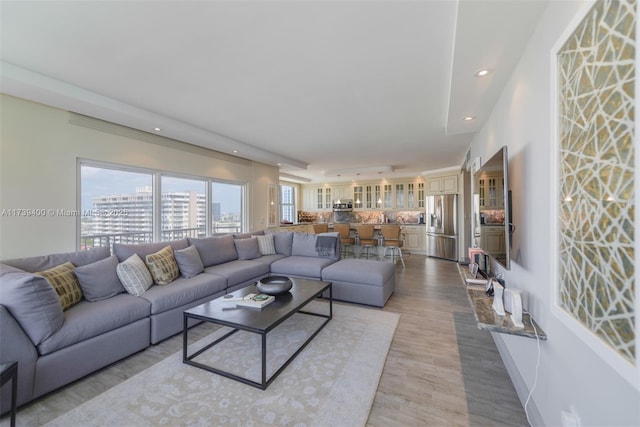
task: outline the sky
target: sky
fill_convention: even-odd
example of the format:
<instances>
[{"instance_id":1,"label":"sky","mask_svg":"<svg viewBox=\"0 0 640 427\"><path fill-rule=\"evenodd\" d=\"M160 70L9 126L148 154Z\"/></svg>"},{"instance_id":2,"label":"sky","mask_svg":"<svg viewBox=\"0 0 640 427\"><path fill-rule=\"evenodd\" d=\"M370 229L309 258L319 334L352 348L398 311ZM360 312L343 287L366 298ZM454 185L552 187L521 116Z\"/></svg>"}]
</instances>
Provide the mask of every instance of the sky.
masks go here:
<instances>
[{"instance_id":1,"label":"sky","mask_svg":"<svg viewBox=\"0 0 640 427\"><path fill-rule=\"evenodd\" d=\"M152 175L148 174L111 169L99 168L83 165L81 169L81 195L82 209L91 209L93 197L111 195L136 194L136 187L152 185ZM239 213L241 204L241 193L238 185L213 182L213 202L221 202L221 213ZM162 183L163 192L179 192L191 189L205 194L205 181L200 181L162 176Z\"/></svg>"}]
</instances>

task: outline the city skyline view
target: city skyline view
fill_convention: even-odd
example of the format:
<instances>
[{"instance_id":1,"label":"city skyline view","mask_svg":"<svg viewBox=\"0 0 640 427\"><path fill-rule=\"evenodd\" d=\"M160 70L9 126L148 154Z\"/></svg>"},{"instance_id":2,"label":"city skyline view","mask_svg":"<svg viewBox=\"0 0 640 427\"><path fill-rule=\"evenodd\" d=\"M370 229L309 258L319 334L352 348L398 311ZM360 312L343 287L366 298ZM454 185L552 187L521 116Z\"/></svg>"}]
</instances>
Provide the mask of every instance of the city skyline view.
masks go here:
<instances>
[{"instance_id":1,"label":"city skyline view","mask_svg":"<svg viewBox=\"0 0 640 427\"><path fill-rule=\"evenodd\" d=\"M93 203L94 199L105 196L119 196L136 194L139 187L153 187L153 178L151 173L143 173L83 165L81 165L81 209L86 211L94 208ZM240 214L242 209L241 194L238 190L239 183L214 182L212 189L212 202L220 203L220 213L225 214ZM204 180L181 178L162 175L161 182L162 193L186 192L193 190L204 196L206 186Z\"/></svg>"}]
</instances>

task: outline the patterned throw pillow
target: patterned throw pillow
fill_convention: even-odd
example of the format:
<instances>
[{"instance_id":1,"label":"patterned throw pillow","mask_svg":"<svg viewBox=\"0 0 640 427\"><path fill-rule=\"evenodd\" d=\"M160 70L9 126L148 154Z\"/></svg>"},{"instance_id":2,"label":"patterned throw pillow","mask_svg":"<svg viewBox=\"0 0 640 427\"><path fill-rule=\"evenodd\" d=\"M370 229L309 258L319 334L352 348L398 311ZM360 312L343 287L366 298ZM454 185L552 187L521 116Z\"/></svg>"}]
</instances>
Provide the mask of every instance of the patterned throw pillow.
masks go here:
<instances>
[{"instance_id":1,"label":"patterned throw pillow","mask_svg":"<svg viewBox=\"0 0 640 427\"><path fill-rule=\"evenodd\" d=\"M83 295L78 281L74 273L74 265L70 262L65 263L44 271L35 273L34 274L44 277L54 288L59 296L63 311L68 309L82 300Z\"/></svg>"},{"instance_id":2,"label":"patterned throw pillow","mask_svg":"<svg viewBox=\"0 0 640 427\"><path fill-rule=\"evenodd\" d=\"M155 283L160 285L164 285L168 284L177 278L180 273L178 265L175 259L172 247L168 245L159 251L155 253L146 256L146 264Z\"/></svg>"},{"instance_id":3,"label":"patterned throw pillow","mask_svg":"<svg viewBox=\"0 0 640 427\"><path fill-rule=\"evenodd\" d=\"M276 254L276 252L273 234L269 234L265 235L260 235L256 236L258 243L259 248L261 255L272 255Z\"/></svg>"},{"instance_id":4,"label":"patterned throw pillow","mask_svg":"<svg viewBox=\"0 0 640 427\"><path fill-rule=\"evenodd\" d=\"M134 254L123 262L118 264L116 271L120 281L129 294L136 296L142 295L153 284L153 280L146 266L137 254Z\"/></svg>"}]
</instances>

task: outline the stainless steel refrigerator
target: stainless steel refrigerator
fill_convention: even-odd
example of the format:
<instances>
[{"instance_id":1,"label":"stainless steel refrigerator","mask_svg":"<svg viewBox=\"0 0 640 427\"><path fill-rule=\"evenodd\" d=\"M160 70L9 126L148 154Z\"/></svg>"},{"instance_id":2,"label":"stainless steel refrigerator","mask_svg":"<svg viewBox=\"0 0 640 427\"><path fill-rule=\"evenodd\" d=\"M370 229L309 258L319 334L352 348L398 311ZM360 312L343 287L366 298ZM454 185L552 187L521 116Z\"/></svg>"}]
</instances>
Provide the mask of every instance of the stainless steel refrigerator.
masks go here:
<instances>
[{"instance_id":1,"label":"stainless steel refrigerator","mask_svg":"<svg viewBox=\"0 0 640 427\"><path fill-rule=\"evenodd\" d=\"M426 218L427 226L427 256L435 257L457 261L458 257L457 238L457 195L453 194L449 195L427 196Z\"/></svg>"}]
</instances>

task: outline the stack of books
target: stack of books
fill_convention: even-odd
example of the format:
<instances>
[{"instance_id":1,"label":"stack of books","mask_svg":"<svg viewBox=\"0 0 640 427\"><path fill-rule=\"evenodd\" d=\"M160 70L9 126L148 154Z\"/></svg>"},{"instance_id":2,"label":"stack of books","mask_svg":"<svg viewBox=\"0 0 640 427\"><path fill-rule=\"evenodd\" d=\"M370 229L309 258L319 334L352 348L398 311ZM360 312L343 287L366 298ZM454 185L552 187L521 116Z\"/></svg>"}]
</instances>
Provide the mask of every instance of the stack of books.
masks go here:
<instances>
[{"instance_id":1,"label":"stack of books","mask_svg":"<svg viewBox=\"0 0 640 427\"><path fill-rule=\"evenodd\" d=\"M244 307L261 309L269 304L275 300L275 296L264 294L258 294L250 293L243 297L237 298L229 298L224 300L227 302L231 302L235 303L239 307Z\"/></svg>"}]
</instances>

